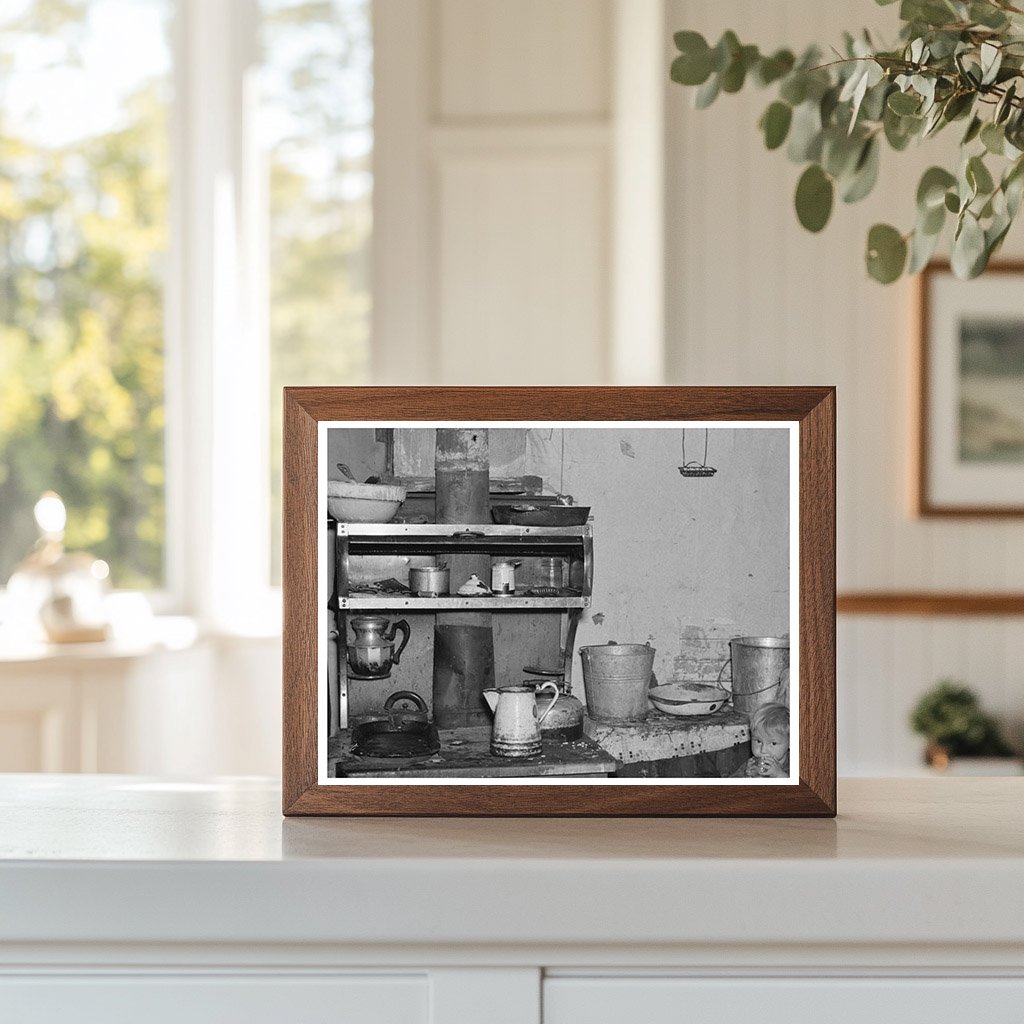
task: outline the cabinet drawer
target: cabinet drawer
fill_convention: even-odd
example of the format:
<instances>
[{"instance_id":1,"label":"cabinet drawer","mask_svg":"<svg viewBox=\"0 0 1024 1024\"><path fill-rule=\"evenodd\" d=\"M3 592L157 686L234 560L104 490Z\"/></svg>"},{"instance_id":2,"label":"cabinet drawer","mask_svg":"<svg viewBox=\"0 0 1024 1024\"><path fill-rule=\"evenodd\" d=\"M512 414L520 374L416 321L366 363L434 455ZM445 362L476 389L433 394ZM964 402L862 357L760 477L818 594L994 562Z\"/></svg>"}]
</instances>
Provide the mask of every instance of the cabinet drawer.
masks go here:
<instances>
[{"instance_id":1,"label":"cabinet drawer","mask_svg":"<svg viewBox=\"0 0 1024 1024\"><path fill-rule=\"evenodd\" d=\"M0 977L0 1020L29 1024L52 1024L63 1019L81 1024L113 1024L137 1020L152 1024L390 1024L428 1024L428 981L424 975L334 975L326 977L283 975L268 977L241 975L146 976L130 975L56 976L48 974L22 978Z\"/></svg>"},{"instance_id":2,"label":"cabinet drawer","mask_svg":"<svg viewBox=\"0 0 1024 1024\"><path fill-rule=\"evenodd\" d=\"M620 1024L624 1021L642 1021L646 1024L679 1024L683 1021L751 1020L761 1024L792 1024L796 1021L812 1021L816 1024L863 1024L867 1021L898 1021L902 1024L959 1024L963 1021L984 1020L985 1024L1020 1024L1024 1017L1024 978L902 979L799 978L787 979L742 978L618 977L556 977L545 979L543 1024Z\"/></svg>"}]
</instances>

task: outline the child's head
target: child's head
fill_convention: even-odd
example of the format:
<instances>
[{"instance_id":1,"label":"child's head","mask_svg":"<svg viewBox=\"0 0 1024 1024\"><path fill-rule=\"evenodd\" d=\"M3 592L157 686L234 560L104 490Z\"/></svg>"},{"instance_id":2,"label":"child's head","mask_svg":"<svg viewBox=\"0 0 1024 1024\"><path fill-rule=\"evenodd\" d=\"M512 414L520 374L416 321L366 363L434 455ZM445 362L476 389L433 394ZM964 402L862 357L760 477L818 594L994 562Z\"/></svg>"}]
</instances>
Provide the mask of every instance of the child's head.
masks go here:
<instances>
[{"instance_id":1,"label":"child's head","mask_svg":"<svg viewBox=\"0 0 1024 1024\"><path fill-rule=\"evenodd\" d=\"M770 757L781 763L788 754L789 744L790 710L785 705L778 703L768 703L759 707L750 717L751 750L754 757Z\"/></svg>"}]
</instances>

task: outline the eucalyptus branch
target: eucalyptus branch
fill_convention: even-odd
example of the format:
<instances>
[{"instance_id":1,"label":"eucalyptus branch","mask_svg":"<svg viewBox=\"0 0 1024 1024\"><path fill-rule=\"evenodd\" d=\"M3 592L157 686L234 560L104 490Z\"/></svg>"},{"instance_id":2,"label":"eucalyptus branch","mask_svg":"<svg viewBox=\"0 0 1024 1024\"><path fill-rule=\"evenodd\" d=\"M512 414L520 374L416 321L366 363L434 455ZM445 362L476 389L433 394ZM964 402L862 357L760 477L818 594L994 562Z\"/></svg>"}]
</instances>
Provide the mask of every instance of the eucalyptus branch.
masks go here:
<instances>
[{"instance_id":1,"label":"eucalyptus branch","mask_svg":"<svg viewBox=\"0 0 1024 1024\"><path fill-rule=\"evenodd\" d=\"M672 65L671 78L683 85L697 87L696 105L708 108L720 94L738 92L750 80L777 93L758 122L768 150L784 147L789 160L805 166L795 192L796 215L804 227L817 233L828 224L837 194L847 203L860 201L872 191L879 174L879 152L884 142L897 152L960 119L966 124L957 169L930 167L921 178L916 197L914 227L908 232L878 223L868 233L866 259L867 273L884 284L921 269L929 260L949 219L956 221L951 262L957 275L972 278L983 271L1024 201L1024 68L1017 66L1024 57L1024 39L1008 15L1024 15L1024 11L1009 0L992 0L991 13L977 12L988 24L965 20L952 0L902 0L899 49L879 50L865 33L861 41L847 35L846 55L833 47L836 59L822 62L816 47L798 59L786 49L767 56L727 31L713 48L699 33L684 31L674 36L679 53ZM980 104L994 111L982 118ZM984 147L972 155L975 139Z\"/></svg>"}]
</instances>

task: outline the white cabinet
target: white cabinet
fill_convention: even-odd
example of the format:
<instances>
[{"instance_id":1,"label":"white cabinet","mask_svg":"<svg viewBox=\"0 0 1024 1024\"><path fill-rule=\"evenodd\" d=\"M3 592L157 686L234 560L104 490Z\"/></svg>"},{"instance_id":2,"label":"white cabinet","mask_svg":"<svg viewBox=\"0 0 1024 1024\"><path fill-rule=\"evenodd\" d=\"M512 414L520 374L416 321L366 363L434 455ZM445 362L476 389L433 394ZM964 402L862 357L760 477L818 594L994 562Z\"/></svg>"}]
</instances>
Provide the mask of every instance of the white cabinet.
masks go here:
<instances>
[{"instance_id":1,"label":"white cabinet","mask_svg":"<svg viewBox=\"0 0 1024 1024\"><path fill-rule=\"evenodd\" d=\"M815 1024L869 1024L873 1022L896 1022L900 1024L955 1024L962 1021L983 1020L988 1024L1019 1024L1024 1017L1024 978L859 978L825 977L804 978L594 977L549 977L544 984L544 1024L621 1024L625 1021L642 1021L646 1024L679 1024L684 1021L755 1021L759 1024L793 1024L806 1021Z\"/></svg>"},{"instance_id":2,"label":"white cabinet","mask_svg":"<svg viewBox=\"0 0 1024 1024\"><path fill-rule=\"evenodd\" d=\"M105 976L100 971L90 976L56 976L8 979L0 978L0 1017L18 1024L49 1024L61 1020L73 1020L81 1024L119 1024L130 1021L144 1021L148 1024L384 1024L428 1024L428 985L426 974L394 975L343 975L312 977L299 974L267 977L239 974L227 977L205 974L166 976Z\"/></svg>"},{"instance_id":3,"label":"white cabinet","mask_svg":"<svg viewBox=\"0 0 1024 1024\"><path fill-rule=\"evenodd\" d=\"M1017 779L840 780L838 820L281 819L281 788L258 779L170 779L73 775L0 777L0 1024L92 1023L287 1024L684 1024L755 1021L759 1024L1020 1024L1024 1019L1024 804Z\"/></svg>"}]
</instances>

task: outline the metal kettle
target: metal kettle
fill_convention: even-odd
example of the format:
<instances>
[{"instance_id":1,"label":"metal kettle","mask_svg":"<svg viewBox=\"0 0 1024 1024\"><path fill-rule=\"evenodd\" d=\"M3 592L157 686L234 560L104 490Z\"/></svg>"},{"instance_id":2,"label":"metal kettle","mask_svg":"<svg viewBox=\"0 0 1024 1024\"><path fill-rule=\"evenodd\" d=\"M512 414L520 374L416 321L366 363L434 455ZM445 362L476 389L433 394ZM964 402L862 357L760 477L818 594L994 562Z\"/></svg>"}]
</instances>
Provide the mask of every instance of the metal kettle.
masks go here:
<instances>
[{"instance_id":1,"label":"metal kettle","mask_svg":"<svg viewBox=\"0 0 1024 1024\"><path fill-rule=\"evenodd\" d=\"M565 740L577 740L583 738L584 726L584 707L581 701L571 695L560 670L526 667L523 672L538 677L544 677L559 688L559 695L539 726L544 737ZM524 684L537 687L535 700L541 701L541 679L536 678L524 680ZM544 698L546 703L547 695L545 691Z\"/></svg>"}]
</instances>

